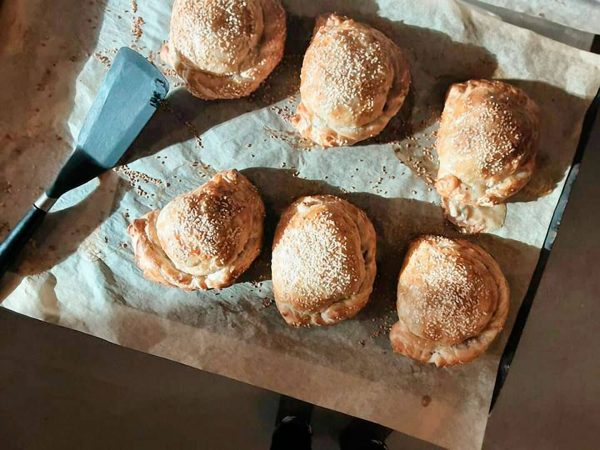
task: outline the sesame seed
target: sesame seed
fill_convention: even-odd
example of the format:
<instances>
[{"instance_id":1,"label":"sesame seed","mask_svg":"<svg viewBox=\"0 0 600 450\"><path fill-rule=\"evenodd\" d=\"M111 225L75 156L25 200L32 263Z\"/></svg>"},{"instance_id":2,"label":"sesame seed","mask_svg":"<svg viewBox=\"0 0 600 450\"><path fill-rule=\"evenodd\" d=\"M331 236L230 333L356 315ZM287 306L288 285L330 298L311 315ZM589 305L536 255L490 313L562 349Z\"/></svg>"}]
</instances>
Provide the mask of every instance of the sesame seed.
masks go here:
<instances>
[{"instance_id":1,"label":"sesame seed","mask_svg":"<svg viewBox=\"0 0 600 450\"><path fill-rule=\"evenodd\" d=\"M263 32L263 17L261 3L257 0L180 0L175 3L173 12L181 22L177 30L172 29L175 44L181 52L201 69L220 74L230 74L237 71L246 58L254 58L254 50ZM191 45L183 46L176 45L179 39L187 39ZM192 30L194 34L194 39L190 41L188 35Z\"/></svg>"}]
</instances>

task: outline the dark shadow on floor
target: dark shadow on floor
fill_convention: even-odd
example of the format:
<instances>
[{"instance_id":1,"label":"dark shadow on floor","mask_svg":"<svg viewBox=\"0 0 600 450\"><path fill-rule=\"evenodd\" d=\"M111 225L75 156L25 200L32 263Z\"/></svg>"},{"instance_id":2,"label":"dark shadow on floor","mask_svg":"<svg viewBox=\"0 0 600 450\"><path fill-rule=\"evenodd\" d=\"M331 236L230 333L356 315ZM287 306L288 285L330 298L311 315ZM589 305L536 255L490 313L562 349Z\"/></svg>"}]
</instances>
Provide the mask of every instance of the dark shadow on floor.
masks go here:
<instances>
[{"instance_id":1,"label":"dark shadow on floor","mask_svg":"<svg viewBox=\"0 0 600 450\"><path fill-rule=\"evenodd\" d=\"M2 395L0 406L0 434L3 439L2 448L6 450L38 450L76 448L91 450L137 448L152 450L171 448L190 449L195 448L224 450L267 449L274 422L278 396L273 393L176 363L111 344L103 340L27 318L0 308L0 328L4 331L0 345L0 380ZM141 331L135 327L128 332Z\"/></svg>"}]
</instances>

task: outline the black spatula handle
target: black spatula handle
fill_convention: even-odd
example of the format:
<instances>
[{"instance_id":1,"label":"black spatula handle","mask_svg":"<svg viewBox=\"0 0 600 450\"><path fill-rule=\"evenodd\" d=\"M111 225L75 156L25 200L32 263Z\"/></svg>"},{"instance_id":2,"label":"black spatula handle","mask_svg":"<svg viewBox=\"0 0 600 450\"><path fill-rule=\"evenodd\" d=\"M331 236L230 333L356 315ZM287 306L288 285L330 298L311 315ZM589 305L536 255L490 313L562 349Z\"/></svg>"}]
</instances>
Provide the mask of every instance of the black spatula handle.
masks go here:
<instances>
[{"instance_id":1,"label":"black spatula handle","mask_svg":"<svg viewBox=\"0 0 600 450\"><path fill-rule=\"evenodd\" d=\"M39 226L46 215L46 211L39 209L35 206L32 207L8 235L0 245L0 277L2 277L5 273L16 260L18 255L31 237L33 233Z\"/></svg>"}]
</instances>

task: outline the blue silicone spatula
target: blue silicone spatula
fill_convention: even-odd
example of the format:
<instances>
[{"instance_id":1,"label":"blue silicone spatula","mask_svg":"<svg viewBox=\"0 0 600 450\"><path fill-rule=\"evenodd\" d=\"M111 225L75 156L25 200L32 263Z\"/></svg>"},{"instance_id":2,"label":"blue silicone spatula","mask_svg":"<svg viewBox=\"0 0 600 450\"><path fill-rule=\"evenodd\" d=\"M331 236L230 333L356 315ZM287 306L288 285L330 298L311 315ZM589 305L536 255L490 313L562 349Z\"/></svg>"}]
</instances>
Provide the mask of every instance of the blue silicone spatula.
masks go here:
<instances>
[{"instance_id":1,"label":"blue silicone spatula","mask_svg":"<svg viewBox=\"0 0 600 450\"><path fill-rule=\"evenodd\" d=\"M116 165L152 116L160 103L167 95L169 87L167 81L160 71L142 56L129 48L121 48L115 57L112 64L86 117L80 132L74 149L51 186L33 205L0 245L0 278L15 261L18 255L58 198L65 193L83 184Z\"/></svg>"}]
</instances>

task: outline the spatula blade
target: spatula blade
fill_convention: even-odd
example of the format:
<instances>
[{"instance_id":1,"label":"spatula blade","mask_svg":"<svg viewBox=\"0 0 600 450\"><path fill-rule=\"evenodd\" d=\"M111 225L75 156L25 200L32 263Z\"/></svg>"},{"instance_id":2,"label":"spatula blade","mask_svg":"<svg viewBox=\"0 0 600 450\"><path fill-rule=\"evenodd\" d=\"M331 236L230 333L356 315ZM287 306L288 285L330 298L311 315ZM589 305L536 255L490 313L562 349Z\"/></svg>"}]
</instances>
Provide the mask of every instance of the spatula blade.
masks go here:
<instances>
[{"instance_id":1,"label":"spatula blade","mask_svg":"<svg viewBox=\"0 0 600 450\"><path fill-rule=\"evenodd\" d=\"M77 140L76 152L83 151L100 167L106 169L112 168L120 159L146 124L168 92L168 82L158 69L139 54L128 48L121 48L115 58L86 117Z\"/></svg>"}]
</instances>

